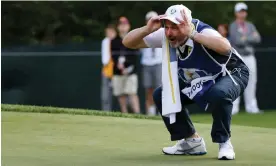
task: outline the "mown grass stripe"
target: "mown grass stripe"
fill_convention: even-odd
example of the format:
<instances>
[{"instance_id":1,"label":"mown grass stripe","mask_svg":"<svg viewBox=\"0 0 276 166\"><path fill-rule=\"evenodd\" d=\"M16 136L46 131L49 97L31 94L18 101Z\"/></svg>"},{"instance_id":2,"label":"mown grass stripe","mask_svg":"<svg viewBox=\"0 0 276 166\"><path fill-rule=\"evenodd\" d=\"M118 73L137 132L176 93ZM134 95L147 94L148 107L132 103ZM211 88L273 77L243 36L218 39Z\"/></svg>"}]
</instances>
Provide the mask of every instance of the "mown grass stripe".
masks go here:
<instances>
[{"instance_id":1,"label":"mown grass stripe","mask_svg":"<svg viewBox=\"0 0 276 166\"><path fill-rule=\"evenodd\" d=\"M161 116L148 116L140 114L123 114L119 112L111 112L92 110L87 109L69 108L54 107L46 106L41 106L21 105L1 104L1 109L2 111L11 112L18 112L41 113L61 114L82 115L99 116L118 117L127 118L144 119L157 120L161 120ZM239 114L232 117L232 125L250 126L270 128L276 128L275 118L276 114L276 110L268 110L263 114L255 114L239 113ZM193 114L192 113L191 118L194 123L211 124L212 122L212 116L209 114Z\"/></svg>"},{"instance_id":2,"label":"mown grass stripe","mask_svg":"<svg viewBox=\"0 0 276 166\"><path fill-rule=\"evenodd\" d=\"M149 116L138 114L123 114L119 112L115 112L99 111L86 109L68 108L54 107L44 106L40 106L20 105L15 105L5 104L1 104L1 111L12 112L22 112L39 113L43 113L62 114L83 115L103 116L120 117L127 118L146 119L160 120L161 118L158 116Z\"/></svg>"}]
</instances>

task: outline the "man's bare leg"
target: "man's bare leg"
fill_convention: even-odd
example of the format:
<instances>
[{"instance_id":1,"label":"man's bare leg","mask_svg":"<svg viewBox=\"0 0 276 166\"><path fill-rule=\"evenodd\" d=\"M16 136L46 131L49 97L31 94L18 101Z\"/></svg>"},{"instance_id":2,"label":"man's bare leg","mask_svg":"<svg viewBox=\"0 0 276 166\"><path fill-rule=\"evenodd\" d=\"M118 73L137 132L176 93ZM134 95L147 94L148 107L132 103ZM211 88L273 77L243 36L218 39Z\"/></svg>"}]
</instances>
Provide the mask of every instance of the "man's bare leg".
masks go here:
<instances>
[{"instance_id":1,"label":"man's bare leg","mask_svg":"<svg viewBox=\"0 0 276 166\"><path fill-rule=\"evenodd\" d=\"M120 105L121 111L123 113L127 113L128 112L127 107L127 96L125 95L120 95L122 96L118 96L118 100Z\"/></svg>"},{"instance_id":2,"label":"man's bare leg","mask_svg":"<svg viewBox=\"0 0 276 166\"><path fill-rule=\"evenodd\" d=\"M138 113L136 114L140 113L140 108L139 99L137 95L135 94L133 95L129 95L131 103L132 108L134 113Z\"/></svg>"},{"instance_id":3,"label":"man's bare leg","mask_svg":"<svg viewBox=\"0 0 276 166\"><path fill-rule=\"evenodd\" d=\"M152 95L153 95L153 88L147 88L146 91L146 106L147 114L150 115L155 115L156 113L156 111Z\"/></svg>"}]
</instances>

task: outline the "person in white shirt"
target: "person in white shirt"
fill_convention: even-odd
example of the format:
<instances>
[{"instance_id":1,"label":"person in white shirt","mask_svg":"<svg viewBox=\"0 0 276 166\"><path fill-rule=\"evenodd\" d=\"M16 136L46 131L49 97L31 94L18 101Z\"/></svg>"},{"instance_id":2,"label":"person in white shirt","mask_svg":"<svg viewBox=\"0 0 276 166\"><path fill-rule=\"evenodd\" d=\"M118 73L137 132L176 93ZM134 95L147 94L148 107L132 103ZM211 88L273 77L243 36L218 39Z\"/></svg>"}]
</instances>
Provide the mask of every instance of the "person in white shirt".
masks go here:
<instances>
[{"instance_id":1,"label":"person in white shirt","mask_svg":"<svg viewBox=\"0 0 276 166\"><path fill-rule=\"evenodd\" d=\"M146 96L146 102L145 100L146 107L146 111L147 115L153 116L156 115L156 109L153 100L152 96L154 89L161 85L161 80L162 60L162 48L143 48L145 49L141 49L142 55L141 61L142 67L143 87L144 85ZM147 23L152 17L159 15L155 12L155 11L151 11L147 13L145 18Z\"/></svg>"},{"instance_id":2,"label":"person in white shirt","mask_svg":"<svg viewBox=\"0 0 276 166\"><path fill-rule=\"evenodd\" d=\"M231 116L233 104L232 102L242 94L247 85L249 76L249 70L239 54L230 44L228 40L220 35L214 28L198 19L192 18L191 11L183 5L173 5L167 9L165 15L161 15L151 18L145 26L133 30L124 37L123 43L126 47L134 49L143 48L163 48L162 73L162 86L157 88L152 95L157 108L161 115L172 141L178 141L175 146L164 147L162 150L164 154L171 155L203 155L207 153L205 142L203 138L198 134L187 111L186 106L192 104L197 104L201 109L212 113L213 122L211 132L212 142L219 145L218 160L231 160L235 159L235 154L233 146L231 142ZM180 53L178 57L176 55L176 48ZM179 104L182 104L177 106L173 103Z\"/></svg>"},{"instance_id":3,"label":"person in white shirt","mask_svg":"<svg viewBox=\"0 0 276 166\"><path fill-rule=\"evenodd\" d=\"M101 58L103 67L102 70L102 79L101 92L102 110L107 111L111 111L112 109L112 86L111 79L113 75L113 61L111 57L111 51L110 44L111 40L115 38L117 34L116 31L115 26L111 24L106 27L105 32L106 37L102 40L101 49Z\"/></svg>"}]
</instances>

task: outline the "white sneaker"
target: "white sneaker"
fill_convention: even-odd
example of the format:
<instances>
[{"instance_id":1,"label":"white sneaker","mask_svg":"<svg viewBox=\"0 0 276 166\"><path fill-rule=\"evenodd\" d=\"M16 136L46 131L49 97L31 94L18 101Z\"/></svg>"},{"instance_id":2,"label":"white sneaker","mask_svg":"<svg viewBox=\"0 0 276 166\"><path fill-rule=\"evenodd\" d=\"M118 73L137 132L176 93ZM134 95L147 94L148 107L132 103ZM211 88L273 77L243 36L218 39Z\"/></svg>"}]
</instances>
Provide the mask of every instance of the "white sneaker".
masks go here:
<instances>
[{"instance_id":1,"label":"white sneaker","mask_svg":"<svg viewBox=\"0 0 276 166\"><path fill-rule=\"evenodd\" d=\"M155 106L150 106L147 113L148 116L155 116L156 114L156 110Z\"/></svg>"},{"instance_id":2,"label":"white sneaker","mask_svg":"<svg viewBox=\"0 0 276 166\"><path fill-rule=\"evenodd\" d=\"M221 143L219 144L219 148L218 159L221 160L233 160L235 159L235 155L233 147L230 141L231 140L226 141L225 143Z\"/></svg>"},{"instance_id":3,"label":"white sneaker","mask_svg":"<svg viewBox=\"0 0 276 166\"><path fill-rule=\"evenodd\" d=\"M246 111L248 112L246 113L255 114L263 114L264 113L263 110L255 109L253 110Z\"/></svg>"},{"instance_id":4,"label":"white sneaker","mask_svg":"<svg viewBox=\"0 0 276 166\"><path fill-rule=\"evenodd\" d=\"M207 152L204 140L203 138L192 138L188 139L183 139L177 142L174 146L170 147L164 147L163 149L163 153L169 155L203 155L207 153Z\"/></svg>"},{"instance_id":5,"label":"white sneaker","mask_svg":"<svg viewBox=\"0 0 276 166\"><path fill-rule=\"evenodd\" d=\"M232 111L232 115L235 115L239 113L239 110L233 109Z\"/></svg>"}]
</instances>

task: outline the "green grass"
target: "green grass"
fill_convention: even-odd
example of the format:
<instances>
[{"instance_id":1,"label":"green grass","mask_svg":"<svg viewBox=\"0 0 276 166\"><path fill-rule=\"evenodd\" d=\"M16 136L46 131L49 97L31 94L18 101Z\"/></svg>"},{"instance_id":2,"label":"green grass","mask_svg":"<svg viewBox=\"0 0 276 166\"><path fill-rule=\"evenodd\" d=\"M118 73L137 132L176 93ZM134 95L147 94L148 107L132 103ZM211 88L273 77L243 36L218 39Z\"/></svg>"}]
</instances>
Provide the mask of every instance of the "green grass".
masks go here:
<instances>
[{"instance_id":1,"label":"green grass","mask_svg":"<svg viewBox=\"0 0 276 166\"><path fill-rule=\"evenodd\" d=\"M208 154L204 156L166 156L161 153L161 147L173 144L169 140L169 135L160 118L155 117L151 120L144 116L124 115L116 113L104 113L96 111L82 110L59 108L29 106L7 105L2 105L2 165L7 166L80 166L126 166L135 165L148 166L207 165L213 166L228 165L276 165L276 146L275 142L276 136L275 124L273 120L276 114L272 112L261 115L248 115L242 114L234 116L232 128L232 141L234 145L237 159L233 161L220 161L216 160L218 148L217 145L212 143L210 137L210 119L210 115L193 115L191 119L201 123L194 123L198 131L204 137L207 144ZM48 112L42 114L38 112ZM251 126L261 126L259 127L249 127ZM105 115L103 116L94 116L96 115Z\"/></svg>"},{"instance_id":2,"label":"green grass","mask_svg":"<svg viewBox=\"0 0 276 166\"><path fill-rule=\"evenodd\" d=\"M276 128L276 111L268 111L263 114L250 114L242 112L236 115L232 116L232 123L233 125L248 126L257 127L272 128ZM205 113L204 115L200 114L194 114L196 115L192 115L192 118L195 123L203 123L210 124L212 121L212 116L208 114L206 115Z\"/></svg>"},{"instance_id":3,"label":"green grass","mask_svg":"<svg viewBox=\"0 0 276 166\"><path fill-rule=\"evenodd\" d=\"M162 118L159 116L154 116L154 117L142 115L134 114L122 114L118 112L108 112L92 110L84 109L61 108L55 107L50 107L23 105L16 105L2 104L1 107L2 111L17 112L24 112L41 113L64 114L85 115L102 116L121 117L125 118L148 119L159 120ZM233 116L232 120L232 124L234 124L244 126L250 126L270 128L276 128L276 124L275 119L276 115L276 111L275 111L269 110L271 111L267 111L263 114L248 114L243 112L238 114L238 115ZM192 114L192 118L193 122L198 123L210 124L212 121L212 116L209 114Z\"/></svg>"}]
</instances>

